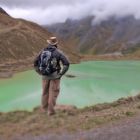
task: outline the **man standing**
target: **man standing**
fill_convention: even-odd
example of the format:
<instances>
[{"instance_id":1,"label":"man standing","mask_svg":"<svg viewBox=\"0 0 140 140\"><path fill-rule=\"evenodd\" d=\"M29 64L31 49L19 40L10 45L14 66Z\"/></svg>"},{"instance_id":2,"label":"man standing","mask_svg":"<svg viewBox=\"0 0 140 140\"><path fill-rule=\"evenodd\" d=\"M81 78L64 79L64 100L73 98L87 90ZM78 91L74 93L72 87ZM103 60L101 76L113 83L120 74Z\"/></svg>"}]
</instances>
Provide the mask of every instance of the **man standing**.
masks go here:
<instances>
[{"instance_id":1,"label":"man standing","mask_svg":"<svg viewBox=\"0 0 140 140\"><path fill-rule=\"evenodd\" d=\"M62 76L66 73L69 67L69 62L67 58L57 47L58 42L56 38L57 37L51 37L49 38L51 39L47 40L48 44L47 48L44 48L43 51L46 50L51 52L51 65L53 62L53 69L51 73L49 74L47 73L46 75L45 72L42 76L42 104L41 109L44 113L45 112L47 111L48 115L52 115L55 114L54 106L56 105L56 100L59 94L60 88L60 80Z\"/></svg>"}]
</instances>

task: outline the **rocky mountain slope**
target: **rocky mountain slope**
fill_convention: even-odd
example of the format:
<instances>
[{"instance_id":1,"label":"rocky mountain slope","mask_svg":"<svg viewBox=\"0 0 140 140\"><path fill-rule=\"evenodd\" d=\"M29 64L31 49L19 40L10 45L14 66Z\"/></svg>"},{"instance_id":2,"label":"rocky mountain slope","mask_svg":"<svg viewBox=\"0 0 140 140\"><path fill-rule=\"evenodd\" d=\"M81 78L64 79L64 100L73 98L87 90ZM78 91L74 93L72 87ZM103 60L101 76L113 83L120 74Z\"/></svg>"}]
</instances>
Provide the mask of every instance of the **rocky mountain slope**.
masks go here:
<instances>
[{"instance_id":1,"label":"rocky mountain slope","mask_svg":"<svg viewBox=\"0 0 140 140\"><path fill-rule=\"evenodd\" d=\"M134 17L130 16L122 18L117 18L119 19L113 18L113 17L107 20L102 22L99 24L94 24L94 17L90 16L80 20L72 20L68 19L65 23L54 24L54 25L48 27L49 31L56 34L58 36L62 39L67 41L72 46L80 52L86 54L110 54L114 53L121 54L131 54L135 55L140 56L140 20L136 20Z\"/></svg>"},{"instance_id":2,"label":"rocky mountain slope","mask_svg":"<svg viewBox=\"0 0 140 140\"><path fill-rule=\"evenodd\" d=\"M21 19L17 19L13 18L6 13L1 7L0 9L0 68L1 66L0 72L11 71L17 70L18 69L23 70L23 68L27 69L28 65L29 67L33 62L33 60L37 53L43 48L47 45L46 39L47 40L52 34L50 33L45 29L34 23ZM60 41L60 48L68 55L71 62L77 62L79 58L78 55L75 54L72 49L67 46L65 46L65 43Z\"/></svg>"}]
</instances>

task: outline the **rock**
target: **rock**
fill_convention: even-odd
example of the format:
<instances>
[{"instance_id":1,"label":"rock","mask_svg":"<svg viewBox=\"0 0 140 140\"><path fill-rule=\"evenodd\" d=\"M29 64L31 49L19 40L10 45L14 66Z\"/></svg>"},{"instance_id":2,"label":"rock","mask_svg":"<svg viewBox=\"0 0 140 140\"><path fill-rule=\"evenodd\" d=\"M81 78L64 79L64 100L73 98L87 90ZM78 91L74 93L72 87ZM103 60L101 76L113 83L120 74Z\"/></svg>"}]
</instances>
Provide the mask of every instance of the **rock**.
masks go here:
<instances>
[{"instance_id":1,"label":"rock","mask_svg":"<svg viewBox=\"0 0 140 140\"><path fill-rule=\"evenodd\" d=\"M67 74L66 77L71 78L75 78L76 76L75 75Z\"/></svg>"}]
</instances>

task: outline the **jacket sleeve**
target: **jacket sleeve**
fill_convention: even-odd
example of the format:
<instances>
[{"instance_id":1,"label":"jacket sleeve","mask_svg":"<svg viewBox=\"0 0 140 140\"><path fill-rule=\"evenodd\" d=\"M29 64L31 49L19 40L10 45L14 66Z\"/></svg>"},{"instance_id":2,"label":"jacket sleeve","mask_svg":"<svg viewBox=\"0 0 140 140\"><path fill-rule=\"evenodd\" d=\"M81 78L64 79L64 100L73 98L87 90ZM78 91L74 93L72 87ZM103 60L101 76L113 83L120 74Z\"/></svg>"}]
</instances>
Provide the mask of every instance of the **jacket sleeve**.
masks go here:
<instances>
[{"instance_id":1,"label":"jacket sleeve","mask_svg":"<svg viewBox=\"0 0 140 140\"><path fill-rule=\"evenodd\" d=\"M60 55L60 61L62 62L63 66L62 71L61 69L60 75L63 75L68 71L70 63L69 62L68 58L61 52Z\"/></svg>"},{"instance_id":2,"label":"jacket sleeve","mask_svg":"<svg viewBox=\"0 0 140 140\"><path fill-rule=\"evenodd\" d=\"M34 67L35 71L39 74L41 74L39 69L40 57L41 51L36 57L36 59L35 57L33 64L34 62Z\"/></svg>"}]
</instances>

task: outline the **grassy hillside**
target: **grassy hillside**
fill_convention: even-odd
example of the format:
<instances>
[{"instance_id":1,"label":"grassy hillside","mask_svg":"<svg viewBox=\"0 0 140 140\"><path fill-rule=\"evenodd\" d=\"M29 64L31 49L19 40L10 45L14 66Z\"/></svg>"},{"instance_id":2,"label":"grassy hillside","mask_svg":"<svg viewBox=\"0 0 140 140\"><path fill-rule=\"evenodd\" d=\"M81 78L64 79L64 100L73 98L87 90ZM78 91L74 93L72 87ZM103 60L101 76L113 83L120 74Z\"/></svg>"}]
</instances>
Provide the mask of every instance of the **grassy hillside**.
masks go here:
<instances>
[{"instance_id":1,"label":"grassy hillside","mask_svg":"<svg viewBox=\"0 0 140 140\"><path fill-rule=\"evenodd\" d=\"M3 9L0 9L0 65L1 69L0 72L2 73L11 71L15 71L18 69L23 70L28 68L32 66L33 60L37 53L39 53L41 49L47 46L47 42L46 41L49 37L53 35L45 29L34 23L21 19L17 19L13 18L6 13ZM68 56L72 63L75 63L79 61L79 57L68 45L66 46L64 42L60 41L60 49L62 49Z\"/></svg>"}]
</instances>

